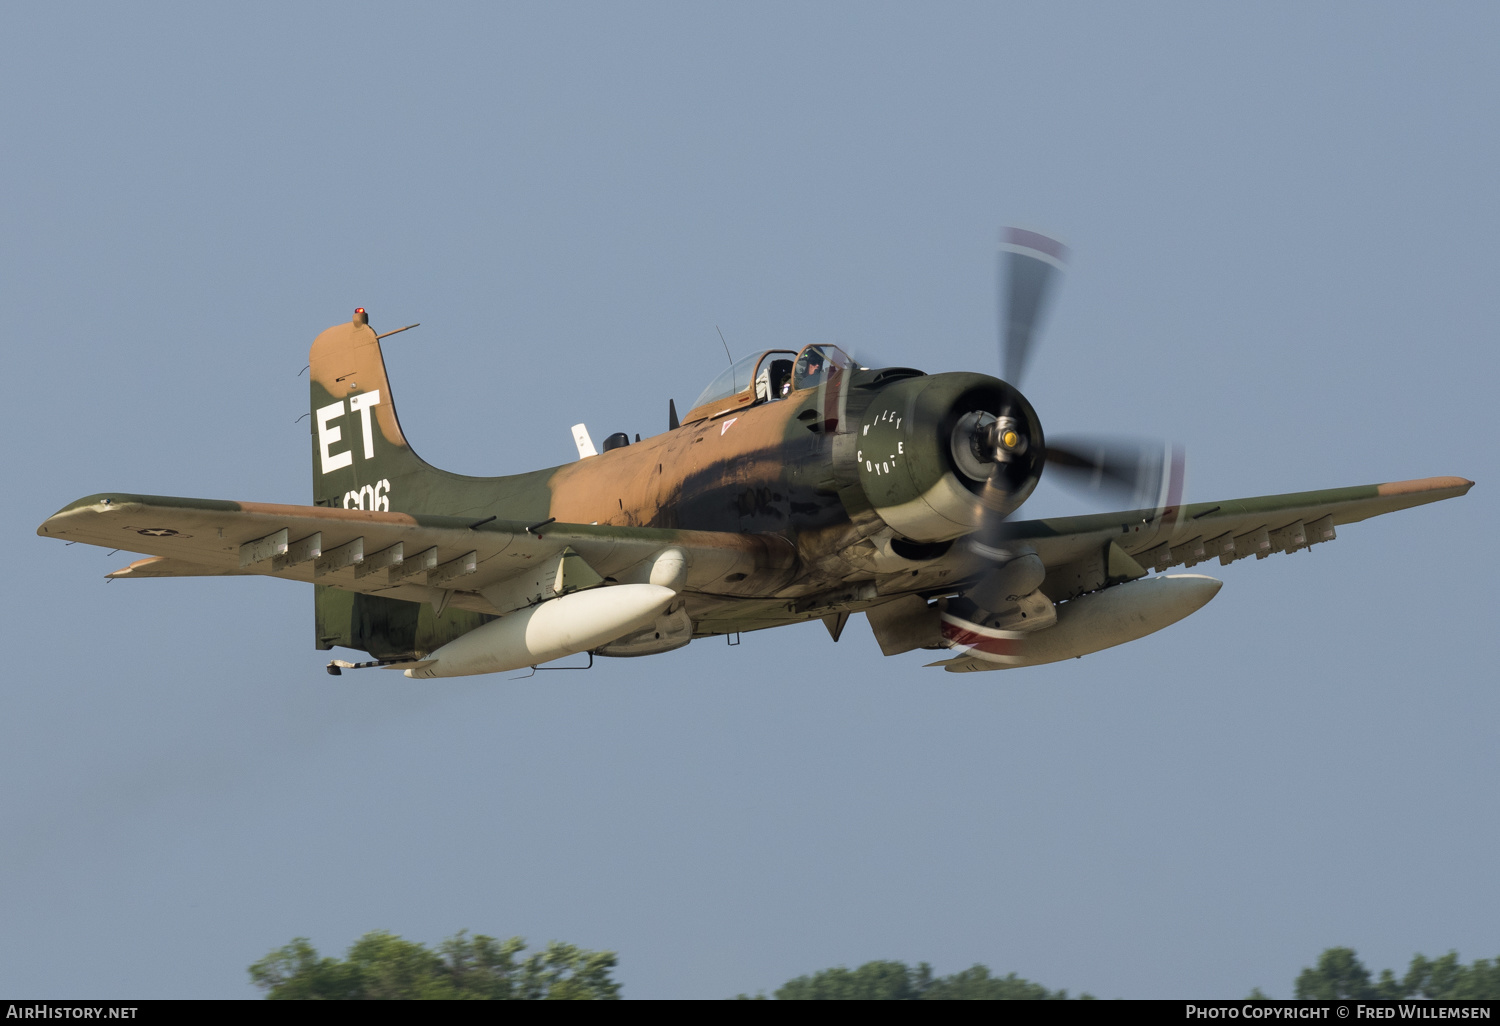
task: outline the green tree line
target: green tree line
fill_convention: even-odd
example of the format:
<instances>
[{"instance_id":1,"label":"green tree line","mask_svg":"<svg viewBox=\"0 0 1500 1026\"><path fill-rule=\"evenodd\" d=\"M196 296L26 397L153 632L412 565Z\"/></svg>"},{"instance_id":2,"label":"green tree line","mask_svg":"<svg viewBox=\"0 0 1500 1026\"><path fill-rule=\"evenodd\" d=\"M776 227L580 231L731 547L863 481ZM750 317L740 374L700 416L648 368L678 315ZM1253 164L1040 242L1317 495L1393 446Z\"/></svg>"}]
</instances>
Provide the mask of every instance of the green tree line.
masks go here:
<instances>
[{"instance_id":1,"label":"green tree line","mask_svg":"<svg viewBox=\"0 0 1500 1026\"><path fill-rule=\"evenodd\" d=\"M351 946L344 960L320 956L306 938L297 938L249 967L250 979L272 999L429 999L529 1000L550 999L618 999L621 986L610 977L616 965L616 953L591 951L556 942L523 958L526 945L519 936L502 942L484 935L468 936L465 930L441 943L437 951L382 931L365 934Z\"/></svg>"},{"instance_id":2,"label":"green tree line","mask_svg":"<svg viewBox=\"0 0 1500 1026\"><path fill-rule=\"evenodd\" d=\"M1479 959L1467 966L1460 963L1456 950L1432 961L1419 953L1414 956L1405 975L1398 979L1391 969L1384 969L1375 981L1352 948L1337 947L1324 950L1315 967L1305 968L1295 981L1295 997L1300 1000L1373 999L1398 999L1415 998L1460 1000L1493 999L1500 997L1500 960Z\"/></svg>"},{"instance_id":3,"label":"green tree line","mask_svg":"<svg viewBox=\"0 0 1500 1026\"><path fill-rule=\"evenodd\" d=\"M773 996L779 1000L1066 1000L1067 990L1049 991L1046 987L1021 978L1012 973L1002 977L994 976L987 967L977 964L970 968L948 976L935 977L929 964L924 962L912 967L897 961L872 961L853 969L838 967L795 978L776 990ZM1091 995L1081 994L1080 999L1091 999Z\"/></svg>"},{"instance_id":4,"label":"green tree line","mask_svg":"<svg viewBox=\"0 0 1500 1026\"><path fill-rule=\"evenodd\" d=\"M297 938L248 967L252 981L270 999L356 999L618 1000L622 986L611 976L618 963L615 951L591 951L555 941L529 955L521 937L503 941L462 931L433 949L378 930L356 940L342 960L320 956L306 938ZM899 961L870 961L854 969L836 967L791 979L772 993L778 1000L1066 1000L1067 990L1054 991L1011 973L1001 977L979 964L948 976L936 976L928 963L911 966ZM1297 1000L1426 998L1467 1000L1500 998L1500 958L1463 965L1454 951L1434 960L1416 954L1402 978L1387 968L1374 979L1352 948L1336 947L1324 950L1313 967L1305 968L1294 981ZM1265 998L1257 987L1250 998Z\"/></svg>"}]
</instances>

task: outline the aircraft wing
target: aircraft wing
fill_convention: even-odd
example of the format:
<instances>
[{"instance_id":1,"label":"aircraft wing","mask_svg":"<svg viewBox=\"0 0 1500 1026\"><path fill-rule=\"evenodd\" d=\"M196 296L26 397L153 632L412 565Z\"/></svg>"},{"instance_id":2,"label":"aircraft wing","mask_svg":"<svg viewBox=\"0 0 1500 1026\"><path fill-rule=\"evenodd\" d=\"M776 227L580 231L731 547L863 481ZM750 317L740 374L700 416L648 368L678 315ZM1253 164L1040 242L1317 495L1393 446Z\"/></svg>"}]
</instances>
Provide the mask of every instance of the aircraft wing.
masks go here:
<instances>
[{"instance_id":1,"label":"aircraft wing","mask_svg":"<svg viewBox=\"0 0 1500 1026\"><path fill-rule=\"evenodd\" d=\"M1474 482L1454 476L1183 505L1159 510L1143 510L1006 523L1005 543L1034 550L1050 570L1042 590L1055 602L1104 585L1103 577L1122 576L1106 566L1116 546L1140 565L1160 572L1177 565L1192 566L1216 557L1223 564L1249 556L1261 558L1277 552L1290 552L1335 538L1335 528L1387 513L1466 494Z\"/></svg>"},{"instance_id":2,"label":"aircraft wing","mask_svg":"<svg viewBox=\"0 0 1500 1026\"><path fill-rule=\"evenodd\" d=\"M1041 592L1057 603L1146 575L1145 566L1161 572L1178 565L1190 566L1216 558L1223 564L1251 556L1262 558L1277 552L1291 552L1334 539L1337 527L1391 512L1466 494L1474 482L1458 477L1440 477L1391 483L1258 497L1147 510L1005 523L1004 547L1034 551L1048 568ZM957 673L1005 669L1005 663L967 653L931 664ZM1196 604L1164 622L1169 623L1197 608ZM1034 660L1040 662L1066 657L1066 653ZM1166 624L1144 627L1146 634ZM1080 648L1084 654L1097 648Z\"/></svg>"},{"instance_id":3,"label":"aircraft wing","mask_svg":"<svg viewBox=\"0 0 1500 1026\"><path fill-rule=\"evenodd\" d=\"M729 596L764 587L769 579L790 578L797 561L791 544L776 536L604 525L539 524L311 506L284 505L102 492L76 501L47 519L38 529L38 535L151 555L107 576L115 578L263 575L417 602L429 602L486 613L502 612L512 593L524 596L530 577L549 587L562 559L574 553L588 565L582 575L626 582L649 576L652 561L667 548L679 548L689 557L685 589Z\"/></svg>"}]
</instances>

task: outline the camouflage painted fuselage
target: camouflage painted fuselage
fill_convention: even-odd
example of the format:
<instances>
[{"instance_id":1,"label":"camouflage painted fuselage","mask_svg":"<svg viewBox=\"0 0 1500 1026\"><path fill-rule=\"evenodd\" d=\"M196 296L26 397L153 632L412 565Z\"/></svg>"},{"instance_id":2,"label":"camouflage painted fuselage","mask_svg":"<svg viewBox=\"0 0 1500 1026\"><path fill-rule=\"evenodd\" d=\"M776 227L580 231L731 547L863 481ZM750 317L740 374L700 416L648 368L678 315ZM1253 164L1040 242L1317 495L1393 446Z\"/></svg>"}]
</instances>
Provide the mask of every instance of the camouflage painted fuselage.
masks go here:
<instances>
[{"instance_id":1,"label":"camouflage painted fuselage","mask_svg":"<svg viewBox=\"0 0 1500 1026\"><path fill-rule=\"evenodd\" d=\"M910 563L881 550L880 538L892 535L870 500L871 482L894 481L890 461L863 469L870 430L856 431L876 406L910 417L924 401L940 419L952 397L999 384L980 374L919 375L916 371L854 372L843 388L805 388L779 400L757 402L746 392L691 410L676 429L558 467L510 476L469 477L438 470L415 456L401 431L375 332L358 321L328 329L315 341L311 355L312 456L315 504L467 518L684 529L756 535L787 552L774 570L745 576L734 594L689 593L685 597L697 636L751 630L862 609L881 595L929 590L951 582L955 568L936 562ZM430 650L486 620L482 614L452 610L440 617L406 602L318 586L318 644L359 647L379 656ZM938 444L921 451L894 438L878 443L902 458L904 491L919 494L950 470ZM881 426L893 433L899 417L892 413Z\"/></svg>"}]
</instances>

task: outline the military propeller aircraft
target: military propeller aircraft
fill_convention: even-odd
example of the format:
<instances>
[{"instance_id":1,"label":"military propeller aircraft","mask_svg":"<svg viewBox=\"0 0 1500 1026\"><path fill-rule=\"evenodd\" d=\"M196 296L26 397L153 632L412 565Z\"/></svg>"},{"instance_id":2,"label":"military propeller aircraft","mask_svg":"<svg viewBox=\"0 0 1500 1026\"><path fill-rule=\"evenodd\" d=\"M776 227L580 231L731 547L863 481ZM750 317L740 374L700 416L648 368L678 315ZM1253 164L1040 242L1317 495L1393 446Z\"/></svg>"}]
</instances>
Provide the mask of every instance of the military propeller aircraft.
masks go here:
<instances>
[{"instance_id":1,"label":"military propeller aircraft","mask_svg":"<svg viewBox=\"0 0 1500 1026\"><path fill-rule=\"evenodd\" d=\"M886 656L928 648L948 655L932 665L964 673L1040 664L1088 654L1150 634L1202 608L1221 588L1218 579L1169 569L1296 551L1335 539L1336 528L1382 514L1465 494L1474 482L1448 477L1184 505L1180 450L1118 439L1046 438L1032 403L1017 389L1067 252L1054 239L1007 228L1000 251L1002 379L981 373L926 373L907 367L867 367L829 343L752 354L717 375L681 419L669 401L669 430L644 440L616 432L596 451L583 424L573 428L580 459L564 466L511 476L470 478L435 469L413 453L399 425L378 336L363 309L316 337L310 354L313 504L289 505L101 492L72 502L40 525L39 535L148 554L109 578L263 575L315 585L315 647L363 650L367 662L332 661L328 671L385 666L424 679L516 670L573 655L638 656L670 651L694 640L820 619L837 642L850 614L863 612ZM1124 511L1038 520L1011 519L1047 470L1126 506Z\"/></svg>"}]
</instances>

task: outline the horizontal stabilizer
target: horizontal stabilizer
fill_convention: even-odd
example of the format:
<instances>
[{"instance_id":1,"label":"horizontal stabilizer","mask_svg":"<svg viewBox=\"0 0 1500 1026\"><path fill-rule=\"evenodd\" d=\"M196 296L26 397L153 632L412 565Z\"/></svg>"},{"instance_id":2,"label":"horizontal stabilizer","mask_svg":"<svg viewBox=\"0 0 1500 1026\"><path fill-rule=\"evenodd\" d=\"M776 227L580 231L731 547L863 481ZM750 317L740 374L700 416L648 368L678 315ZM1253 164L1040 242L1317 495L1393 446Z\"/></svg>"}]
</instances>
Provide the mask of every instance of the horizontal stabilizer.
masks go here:
<instances>
[{"instance_id":1,"label":"horizontal stabilizer","mask_svg":"<svg viewBox=\"0 0 1500 1026\"><path fill-rule=\"evenodd\" d=\"M109 579L181 578L190 577L241 576L249 574L237 568L207 566L169 557L154 556L132 562L128 566L105 575Z\"/></svg>"}]
</instances>

